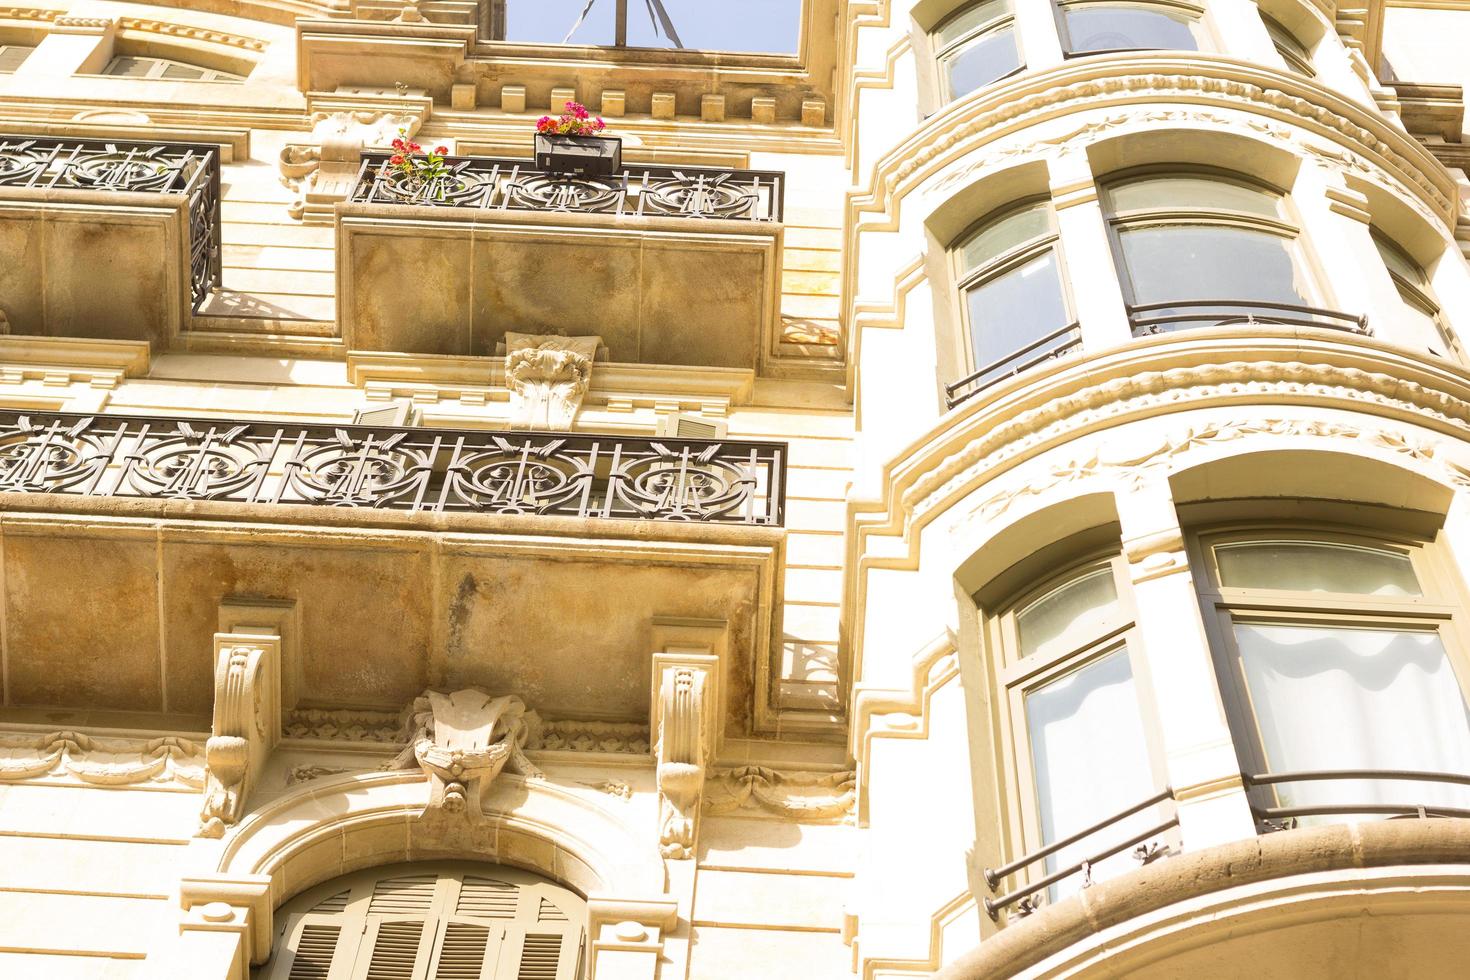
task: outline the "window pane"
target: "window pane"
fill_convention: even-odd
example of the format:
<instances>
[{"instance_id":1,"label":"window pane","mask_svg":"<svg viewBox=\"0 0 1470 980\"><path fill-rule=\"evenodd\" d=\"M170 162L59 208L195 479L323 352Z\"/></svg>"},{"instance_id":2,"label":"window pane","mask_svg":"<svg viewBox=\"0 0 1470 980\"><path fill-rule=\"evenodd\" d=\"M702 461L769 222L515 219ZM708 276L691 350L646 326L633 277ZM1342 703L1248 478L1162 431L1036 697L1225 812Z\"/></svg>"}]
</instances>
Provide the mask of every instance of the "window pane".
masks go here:
<instances>
[{"instance_id":1,"label":"window pane","mask_svg":"<svg viewBox=\"0 0 1470 980\"><path fill-rule=\"evenodd\" d=\"M505 40L532 43L562 43L572 31L568 43L584 45L612 45L615 40L615 3L605 0L592 4L585 17L581 19L586 0L508 0L505 6Z\"/></svg>"},{"instance_id":2,"label":"window pane","mask_svg":"<svg viewBox=\"0 0 1470 980\"><path fill-rule=\"evenodd\" d=\"M121 56L115 58L104 68L103 73L109 75L125 77L144 78L148 76L149 72L157 63L154 59Z\"/></svg>"},{"instance_id":3,"label":"window pane","mask_svg":"<svg viewBox=\"0 0 1470 980\"><path fill-rule=\"evenodd\" d=\"M701 0L662 0L661 4L636 2L627 5L627 44L633 47L678 48L672 38L677 36L684 49L785 54L797 54L801 21L801 0L744 0L735 9ZM610 46L616 42L616 3L612 0L596 0L582 17L587 0L509 0L505 6L505 39L513 42Z\"/></svg>"},{"instance_id":4,"label":"window pane","mask_svg":"<svg viewBox=\"0 0 1470 980\"><path fill-rule=\"evenodd\" d=\"M1114 50L1151 49L1197 50L1198 46L1192 30L1193 20L1186 14L1154 8L1089 4L1069 7L1065 11L1066 30L1070 41L1069 54Z\"/></svg>"},{"instance_id":5,"label":"window pane","mask_svg":"<svg viewBox=\"0 0 1470 980\"><path fill-rule=\"evenodd\" d=\"M1199 312L1199 318L1163 324L1163 329L1178 329L1221 322L1239 322L1252 311L1249 305L1252 301L1305 305L1305 299L1286 239L1269 233L1234 227L1197 225L1128 227L1119 234L1136 304L1176 302L1195 305L1193 309L1149 311L1149 316L1165 316ZM1268 311L1255 311L1261 316L1270 316ZM1202 302L1211 308L1200 311Z\"/></svg>"},{"instance_id":6,"label":"window pane","mask_svg":"<svg viewBox=\"0 0 1470 980\"><path fill-rule=\"evenodd\" d=\"M1249 542L1216 545L1215 550L1222 584L1235 587L1313 592L1326 592L1389 596L1418 596L1422 594L1409 557L1400 553L1352 546L1310 542Z\"/></svg>"},{"instance_id":7,"label":"window pane","mask_svg":"<svg viewBox=\"0 0 1470 980\"><path fill-rule=\"evenodd\" d=\"M1262 13L1262 19L1275 48L1292 70L1309 77L1315 77L1315 71L1311 64L1310 52L1298 38L1277 21Z\"/></svg>"},{"instance_id":8,"label":"window pane","mask_svg":"<svg viewBox=\"0 0 1470 980\"><path fill-rule=\"evenodd\" d=\"M1194 211L1203 209L1231 211L1280 219L1277 196L1267 191L1231 181L1204 177L1172 176L1130 181L1110 186L1107 191L1112 211L1118 213L1139 210L1177 210Z\"/></svg>"},{"instance_id":9,"label":"window pane","mask_svg":"<svg viewBox=\"0 0 1470 980\"><path fill-rule=\"evenodd\" d=\"M1055 233L1055 221L1053 213L1047 205L1041 204L1001 219L986 226L963 245L961 255L961 267L966 271L975 269L1025 244Z\"/></svg>"},{"instance_id":10,"label":"window pane","mask_svg":"<svg viewBox=\"0 0 1470 980\"><path fill-rule=\"evenodd\" d=\"M1151 774L1144 732L1127 652L1122 648L1026 695L1025 708L1043 841L1047 843L1064 838L1151 796L1156 791ZM1047 858L1047 872L1067 867L1141 831L1160 820L1155 812L1145 811L1087 837ZM1093 875L1101 877L1138 867L1127 850L1093 866ZM1074 892L1081 884L1075 877L1052 891Z\"/></svg>"},{"instance_id":11,"label":"window pane","mask_svg":"<svg viewBox=\"0 0 1470 980\"><path fill-rule=\"evenodd\" d=\"M0 45L0 73L7 73L16 71L30 53L34 50L34 46L14 45Z\"/></svg>"},{"instance_id":12,"label":"window pane","mask_svg":"<svg viewBox=\"0 0 1470 980\"><path fill-rule=\"evenodd\" d=\"M1092 641L1113 618L1116 607L1117 595L1111 567L1103 567L1079 576L1038 598L1017 613L1016 618L1021 655L1063 653Z\"/></svg>"},{"instance_id":13,"label":"window pane","mask_svg":"<svg viewBox=\"0 0 1470 980\"><path fill-rule=\"evenodd\" d=\"M1461 690L1437 633L1378 629L1236 623L1234 629L1269 767L1278 772L1363 768L1470 773L1470 719ZM1282 784L1277 795L1282 806L1369 803L1409 803L1470 808L1470 788L1409 781L1346 780L1325 782Z\"/></svg>"},{"instance_id":14,"label":"window pane","mask_svg":"<svg viewBox=\"0 0 1470 980\"><path fill-rule=\"evenodd\" d=\"M934 32L935 48L942 49L970 32L990 22L1009 15L1011 11L1009 0L986 0L988 1L968 8L944 23Z\"/></svg>"},{"instance_id":15,"label":"window pane","mask_svg":"<svg viewBox=\"0 0 1470 980\"><path fill-rule=\"evenodd\" d=\"M1065 335L1028 351L1031 345L1069 324L1055 252L1048 251L1007 272L968 290L966 296L969 313L975 369L995 366L998 372L1009 371L1072 340ZM1007 363L1013 355L1018 355L1017 364Z\"/></svg>"},{"instance_id":16,"label":"window pane","mask_svg":"<svg viewBox=\"0 0 1470 980\"><path fill-rule=\"evenodd\" d=\"M956 98L992 83L1019 68L1020 62L1012 28L1006 27L982 36L945 59L951 96Z\"/></svg>"},{"instance_id":17,"label":"window pane","mask_svg":"<svg viewBox=\"0 0 1470 980\"><path fill-rule=\"evenodd\" d=\"M1374 244L1390 273L1399 277L1414 285L1422 287L1428 283L1427 276L1423 269L1406 254L1396 247L1384 241L1375 234L1373 238Z\"/></svg>"},{"instance_id":18,"label":"window pane","mask_svg":"<svg viewBox=\"0 0 1470 980\"><path fill-rule=\"evenodd\" d=\"M164 68L161 77L165 79L178 80L198 80L204 78L205 70L186 65L167 63Z\"/></svg>"}]
</instances>

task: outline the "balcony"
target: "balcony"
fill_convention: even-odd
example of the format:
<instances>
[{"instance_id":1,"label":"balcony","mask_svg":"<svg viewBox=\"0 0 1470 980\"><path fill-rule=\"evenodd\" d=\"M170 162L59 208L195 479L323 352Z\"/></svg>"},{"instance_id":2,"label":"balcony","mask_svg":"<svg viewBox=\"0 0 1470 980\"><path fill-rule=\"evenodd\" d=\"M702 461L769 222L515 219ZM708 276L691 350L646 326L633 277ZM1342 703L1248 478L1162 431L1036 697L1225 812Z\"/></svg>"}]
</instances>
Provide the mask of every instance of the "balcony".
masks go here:
<instances>
[{"instance_id":1,"label":"balcony","mask_svg":"<svg viewBox=\"0 0 1470 980\"><path fill-rule=\"evenodd\" d=\"M143 340L161 346L177 335L221 278L219 150L208 145L0 136L0 311L13 334Z\"/></svg>"},{"instance_id":2,"label":"balcony","mask_svg":"<svg viewBox=\"0 0 1470 980\"><path fill-rule=\"evenodd\" d=\"M380 174L387 156L368 154L349 202L338 207L338 309L348 350L493 357L506 332L597 334L614 362L760 369L762 351L774 348L779 324L783 179L780 173L706 168L635 166L606 179L539 172L527 161L481 158L449 158L450 175L415 189Z\"/></svg>"},{"instance_id":3,"label":"balcony","mask_svg":"<svg viewBox=\"0 0 1470 980\"><path fill-rule=\"evenodd\" d=\"M1223 299L1136 304L1128 307L1129 321L1135 337L1146 336L1202 327L1255 325L1311 327L1340 330L1364 336L1372 336L1366 315L1355 315L1310 306L1251 300Z\"/></svg>"},{"instance_id":4,"label":"balcony","mask_svg":"<svg viewBox=\"0 0 1470 980\"><path fill-rule=\"evenodd\" d=\"M748 732L766 694L783 553L785 446L771 443L654 439L560 433L470 431L0 412L0 543L5 719L50 724L84 711L97 725L207 727L213 680L211 637L246 607L289 635L292 705L396 712L427 686L516 692L551 716L646 724L652 653L662 624L696 625L719 633L732 732Z\"/></svg>"}]
</instances>

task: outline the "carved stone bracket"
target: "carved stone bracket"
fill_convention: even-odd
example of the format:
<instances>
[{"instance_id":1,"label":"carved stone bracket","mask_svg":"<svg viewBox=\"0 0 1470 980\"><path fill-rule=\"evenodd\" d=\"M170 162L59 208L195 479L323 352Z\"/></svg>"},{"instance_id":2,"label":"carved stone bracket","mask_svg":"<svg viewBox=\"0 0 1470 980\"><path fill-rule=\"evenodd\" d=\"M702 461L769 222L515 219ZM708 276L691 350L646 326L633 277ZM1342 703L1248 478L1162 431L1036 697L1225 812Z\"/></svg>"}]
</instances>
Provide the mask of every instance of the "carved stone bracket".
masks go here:
<instances>
[{"instance_id":1,"label":"carved stone bracket","mask_svg":"<svg viewBox=\"0 0 1470 980\"><path fill-rule=\"evenodd\" d=\"M216 669L212 733L205 746L207 774L199 837L222 838L226 827L239 821L249 792L258 780L270 754L281 738L281 638L251 633L216 633L214 639Z\"/></svg>"},{"instance_id":2,"label":"carved stone bracket","mask_svg":"<svg viewBox=\"0 0 1470 980\"><path fill-rule=\"evenodd\" d=\"M653 696L651 730L656 732L656 775L660 798L659 835L661 853L668 859L687 860L695 856L699 821L708 765L714 758L719 700L719 658L710 654L664 653L654 655L653 676L656 687Z\"/></svg>"},{"instance_id":3,"label":"carved stone bracket","mask_svg":"<svg viewBox=\"0 0 1470 980\"><path fill-rule=\"evenodd\" d=\"M481 814L480 798L483 791L508 764L514 772L534 779L543 775L524 755L525 746L540 721L516 695L493 697L473 687L447 694L430 690L413 702L407 722L409 745L386 767L395 770L420 766L430 779L429 809L454 813L465 812L473 819Z\"/></svg>"},{"instance_id":4,"label":"carved stone bracket","mask_svg":"<svg viewBox=\"0 0 1470 980\"><path fill-rule=\"evenodd\" d=\"M511 428L564 430L569 429L589 388L593 361L602 342L599 336L570 337L531 335L511 332L506 335L506 381L511 393Z\"/></svg>"},{"instance_id":5,"label":"carved stone bracket","mask_svg":"<svg viewBox=\"0 0 1470 980\"><path fill-rule=\"evenodd\" d=\"M852 814L856 798L857 780L855 771L830 772L783 772L759 766L743 766L714 772L709 775L704 809L707 814L724 814L745 808L762 810L797 821L827 821L844 819Z\"/></svg>"},{"instance_id":6,"label":"carved stone bracket","mask_svg":"<svg viewBox=\"0 0 1470 980\"><path fill-rule=\"evenodd\" d=\"M420 116L406 112L344 110L318 113L313 116L312 144L288 144L282 148L278 163L282 183L298 196L287 208L291 216L307 223L331 223L334 219L334 204L347 199L356 184L364 148L388 147L401 129L413 136L423 123Z\"/></svg>"}]
</instances>

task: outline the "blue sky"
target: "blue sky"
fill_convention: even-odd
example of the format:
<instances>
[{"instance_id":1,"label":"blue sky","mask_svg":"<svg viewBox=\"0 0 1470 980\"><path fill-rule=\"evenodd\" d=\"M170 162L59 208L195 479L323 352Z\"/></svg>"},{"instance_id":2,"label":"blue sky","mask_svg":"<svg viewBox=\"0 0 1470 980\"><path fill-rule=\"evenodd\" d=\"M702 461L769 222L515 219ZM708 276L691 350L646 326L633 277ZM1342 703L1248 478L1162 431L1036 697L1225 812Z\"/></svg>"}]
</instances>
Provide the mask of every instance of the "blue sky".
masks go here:
<instances>
[{"instance_id":1,"label":"blue sky","mask_svg":"<svg viewBox=\"0 0 1470 980\"><path fill-rule=\"evenodd\" d=\"M664 6L686 48L694 49L795 54L797 47L801 0L737 0L731 3L718 3L713 0L664 0ZM559 44L579 16L587 0L509 0L507 18L507 39ZM571 43L606 44L613 43L616 0L595 0L587 17L571 39ZM672 44L661 34L655 35L646 0L628 0L629 45L669 48Z\"/></svg>"}]
</instances>

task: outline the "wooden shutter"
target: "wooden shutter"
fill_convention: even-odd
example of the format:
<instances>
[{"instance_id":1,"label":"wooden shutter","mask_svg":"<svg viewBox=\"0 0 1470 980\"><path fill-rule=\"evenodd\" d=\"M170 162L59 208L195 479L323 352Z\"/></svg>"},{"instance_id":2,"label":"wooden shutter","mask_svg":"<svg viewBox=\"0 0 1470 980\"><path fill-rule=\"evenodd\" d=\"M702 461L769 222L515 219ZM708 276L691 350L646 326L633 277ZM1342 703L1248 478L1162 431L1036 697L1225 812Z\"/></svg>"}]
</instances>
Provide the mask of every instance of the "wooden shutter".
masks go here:
<instances>
[{"instance_id":1,"label":"wooden shutter","mask_svg":"<svg viewBox=\"0 0 1470 980\"><path fill-rule=\"evenodd\" d=\"M403 426L416 425L418 421L418 413L414 405L405 400L397 400L383 406L356 410L353 424L377 426Z\"/></svg>"},{"instance_id":2,"label":"wooden shutter","mask_svg":"<svg viewBox=\"0 0 1470 980\"><path fill-rule=\"evenodd\" d=\"M350 980L425 980L436 935L433 919L426 915L415 917L372 918L367 920Z\"/></svg>"},{"instance_id":3,"label":"wooden shutter","mask_svg":"<svg viewBox=\"0 0 1470 980\"><path fill-rule=\"evenodd\" d=\"M10 73L16 71L34 49L34 46L14 45L0 45L0 73Z\"/></svg>"},{"instance_id":4,"label":"wooden shutter","mask_svg":"<svg viewBox=\"0 0 1470 980\"><path fill-rule=\"evenodd\" d=\"M263 976L265 980L347 980L360 938L361 924L341 915L307 913L290 916L280 946Z\"/></svg>"},{"instance_id":5,"label":"wooden shutter","mask_svg":"<svg viewBox=\"0 0 1470 980\"><path fill-rule=\"evenodd\" d=\"M723 439L727 431L727 423L684 414L675 413L659 419L658 435L679 438L708 439Z\"/></svg>"},{"instance_id":6,"label":"wooden shutter","mask_svg":"<svg viewBox=\"0 0 1470 980\"><path fill-rule=\"evenodd\" d=\"M503 923L459 916L444 919L441 924L429 973L429 980L490 980L497 976L498 964L504 945L506 927Z\"/></svg>"},{"instance_id":7,"label":"wooden shutter","mask_svg":"<svg viewBox=\"0 0 1470 980\"><path fill-rule=\"evenodd\" d=\"M569 923L557 924L549 923L545 925L513 925L507 927L500 955L500 965L497 973L490 975L496 980L575 980L580 950L581 929Z\"/></svg>"}]
</instances>

